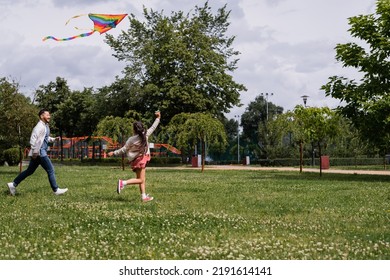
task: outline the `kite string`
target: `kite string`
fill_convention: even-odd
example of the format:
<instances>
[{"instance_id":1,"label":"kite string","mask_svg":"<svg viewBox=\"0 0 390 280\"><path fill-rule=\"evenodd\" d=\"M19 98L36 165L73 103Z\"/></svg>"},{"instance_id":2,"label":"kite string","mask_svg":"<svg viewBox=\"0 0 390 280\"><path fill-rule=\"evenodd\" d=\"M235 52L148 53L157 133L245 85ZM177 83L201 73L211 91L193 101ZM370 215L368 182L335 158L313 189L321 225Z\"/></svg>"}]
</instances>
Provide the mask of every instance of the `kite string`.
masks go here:
<instances>
[{"instance_id":1,"label":"kite string","mask_svg":"<svg viewBox=\"0 0 390 280\"><path fill-rule=\"evenodd\" d=\"M80 14L82 15L77 15L70 18L65 24L66 25L73 19L84 16L89 15L87 14Z\"/></svg>"},{"instance_id":2,"label":"kite string","mask_svg":"<svg viewBox=\"0 0 390 280\"><path fill-rule=\"evenodd\" d=\"M67 21L65 24L66 25L73 19L78 18L84 16L88 16L88 14L80 14L82 15L77 15L72 17L68 20ZM73 27L77 30L95 30L90 28L85 28Z\"/></svg>"}]
</instances>

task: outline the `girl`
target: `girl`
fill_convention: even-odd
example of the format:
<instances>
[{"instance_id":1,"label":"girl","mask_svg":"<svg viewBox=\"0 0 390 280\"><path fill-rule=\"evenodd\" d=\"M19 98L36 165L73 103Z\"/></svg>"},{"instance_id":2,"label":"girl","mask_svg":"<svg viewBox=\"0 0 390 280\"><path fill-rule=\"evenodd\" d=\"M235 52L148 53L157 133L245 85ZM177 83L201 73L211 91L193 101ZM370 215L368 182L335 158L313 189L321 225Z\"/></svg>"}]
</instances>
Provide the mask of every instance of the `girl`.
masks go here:
<instances>
[{"instance_id":1,"label":"girl","mask_svg":"<svg viewBox=\"0 0 390 280\"><path fill-rule=\"evenodd\" d=\"M122 148L108 153L108 156L126 154L131 165L132 169L136 174L136 178L131 179L127 180L118 180L117 191L118 195L121 191L126 185L133 184L138 184L140 189L141 197L142 202L148 202L153 200L153 197L149 196L145 191L145 178L146 166L150 159L150 152L148 138L154 131L157 127L160 121L161 114L158 110L155 114L156 118L152 126L148 129L147 131L142 123L138 121L133 124L134 135L130 137Z\"/></svg>"}]
</instances>

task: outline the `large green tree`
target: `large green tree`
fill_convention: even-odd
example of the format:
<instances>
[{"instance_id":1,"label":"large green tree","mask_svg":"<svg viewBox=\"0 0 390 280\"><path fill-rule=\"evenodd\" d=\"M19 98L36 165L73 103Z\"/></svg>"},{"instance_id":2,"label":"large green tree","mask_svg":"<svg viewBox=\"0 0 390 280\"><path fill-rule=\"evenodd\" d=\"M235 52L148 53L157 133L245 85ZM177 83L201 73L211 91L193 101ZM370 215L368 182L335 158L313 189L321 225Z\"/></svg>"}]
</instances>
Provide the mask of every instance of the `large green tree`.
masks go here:
<instances>
[{"instance_id":1,"label":"large green tree","mask_svg":"<svg viewBox=\"0 0 390 280\"><path fill-rule=\"evenodd\" d=\"M144 20L137 19L134 15L130 15L130 28L116 39L112 36L108 35L106 40L115 52L114 56L127 63L124 72L126 79L139 81L141 98L144 106L140 109L152 111L159 109L164 112L166 123L175 115L184 112L190 113L207 112L213 115L220 115L230 110L234 106L239 104L240 91L246 90L244 86L234 81L232 74L237 67L239 52L232 48L235 37L227 35L230 13L224 5L214 15L207 1L202 7L196 6L191 13L186 14L182 11L172 12L169 17L160 12L144 9Z\"/></svg>"},{"instance_id":2,"label":"large green tree","mask_svg":"<svg viewBox=\"0 0 390 280\"><path fill-rule=\"evenodd\" d=\"M67 137L82 136L91 136L95 130L99 120L94 109L96 106L96 101L93 92L91 88L86 88L82 91L71 91L64 101L60 103L55 114L55 121L62 124L62 128Z\"/></svg>"},{"instance_id":3,"label":"large green tree","mask_svg":"<svg viewBox=\"0 0 390 280\"><path fill-rule=\"evenodd\" d=\"M56 118L56 114L62 104L67 100L71 93L71 91L65 79L57 76L56 81L49 82L47 85L40 85L35 94L35 98L34 102L41 108L45 108L51 112L53 116L51 127L54 135L58 133L62 136L64 129L66 125L62 123L63 119L59 118Z\"/></svg>"},{"instance_id":4,"label":"large green tree","mask_svg":"<svg viewBox=\"0 0 390 280\"><path fill-rule=\"evenodd\" d=\"M131 79L127 75L127 78L123 79L116 77L116 79L111 85L105 86L97 90L97 92L93 95L96 101L95 108L95 113L99 118L103 118L106 116L113 116L124 117L129 110L135 110L139 112L144 112L148 110L147 105L143 100L144 95L143 95L138 81Z\"/></svg>"},{"instance_id":5,"label":"large green tree","mask_svg":"<svg viewBox=\"0 0 390 280\"><path fill-rule=\"evenodd\" d=\"M358 42L352 42L336 45L336 60L342 63L343 66L356 69L362 76L358 81L341 76L334 76L329 78L329 82L322 87L328 95L341 100L343 105L339 106L341 113L348 118L361 133L365 139L369 140L373 144L384 152L388 151L390 136L390 1L386 0L378 0L376 6L376 14L360 15L349 18L350 32L353 37L359 40Z\"/></svg>"},{"instance_id":6,"label":"large green tree","mask_svg":"<svg viewBox=\"0 0 390 280\"><path fill-rule=\"evenodd\" d=\"M283 112L283 107L278 106L269 101L262 95L258 95L254 101L250 102L241 117L241 125L243 129L241 140L242 144L246 146L246 150L250 151L250 154L260 157L262 152L267 156L266 149L263 148L267 145L269 139L267 138L268 132L268 122L273 120L275 117Z\"/></svg>"},{"instance_id":7,"label":"large green tree","mask_svg":"<svg viewBox=\"0 0 390 280\"><path fill-rule=\"evenodd\" d=\"M29 99L19 92L19 87L18 83L9 80L5 78L0 78L0 151L15 146L25 147L29 145L30 135L32 130L38 119L38 109L33 105Z\"/></svg>"}]
</instances>

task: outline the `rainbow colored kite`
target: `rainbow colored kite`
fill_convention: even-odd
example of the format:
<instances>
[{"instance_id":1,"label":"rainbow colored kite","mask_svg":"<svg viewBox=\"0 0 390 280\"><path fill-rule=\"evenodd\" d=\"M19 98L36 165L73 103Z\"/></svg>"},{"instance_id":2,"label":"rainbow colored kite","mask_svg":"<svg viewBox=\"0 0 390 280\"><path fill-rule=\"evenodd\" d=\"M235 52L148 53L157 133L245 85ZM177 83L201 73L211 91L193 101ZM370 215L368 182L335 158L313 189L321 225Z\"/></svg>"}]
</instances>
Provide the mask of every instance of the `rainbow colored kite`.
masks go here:
<instances>
[{"instance_id":1,"label":"rainbow colored kite","mask_svg":"<svg viewBox=\"0 0 390 280\"><path fill-rule=\"evenodd\" d=\"M52 39L56 41L67 41L72 40L76 38L86 37L91 35L96 31L102 34L117 26L123 19L123 18L127 16L127 14L119 14L115 15L111 14L90 14L92 13L88 14L89 18L94 22L94 27L91 32L81 34L67 38L65 38L59 39L52 36L48 36L43 38L42 40L44 41L48 39ZM78 15L73 17L66 22L66 25L72 19L83 16L86 16L84 15Z\"/></svg>"}]
</instances>

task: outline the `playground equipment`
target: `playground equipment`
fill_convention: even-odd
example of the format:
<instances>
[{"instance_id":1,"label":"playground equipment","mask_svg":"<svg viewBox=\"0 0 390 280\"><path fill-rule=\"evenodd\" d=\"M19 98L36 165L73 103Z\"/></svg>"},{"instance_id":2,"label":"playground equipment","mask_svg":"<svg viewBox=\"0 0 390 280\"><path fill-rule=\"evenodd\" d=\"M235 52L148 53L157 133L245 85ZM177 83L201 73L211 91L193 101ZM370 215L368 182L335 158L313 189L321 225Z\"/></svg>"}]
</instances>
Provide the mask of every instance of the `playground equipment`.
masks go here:
<instances>
[{"instance_id":1,"label":"playground equipment","mask_svg":"<svg viewBox=\"0 0 390 280\"><path fill-rule=\"evenodd\" d=\"M61 149L61 142L56 140L50 148L48 152L49 157L54 158L76 158L82 159L85 158L106 158L108 151L116 150L122 146L122 144L115 142L112 138L104 136L84 136L80 137L73 137L69 138L65 137L62 138L62 152ZM150 147L152 156L160 157L169 156L169 154L180 155L181 151L171 145L167 144L159 143L150 143Z\"/></svg>"},{"instance_id":2,"label":"playground equipment","mask_svg":"<svg viewBox=\"0 0 390 280\"><path fill-rule=\"evenodd\" d=\"M61 158L59 157L68 158L106 158L106 151L115 149L118 147L118 143L114 142L110 137L102 136L84 136L80 137L70 137L72 138L64 137L62 139L62 152L61 149L61 141L55 141L52 146L48 152L48 155L52 158Z\"/></svg>"}]
</instances>

